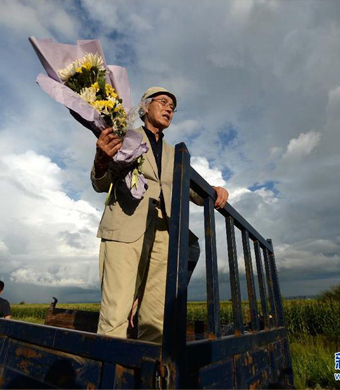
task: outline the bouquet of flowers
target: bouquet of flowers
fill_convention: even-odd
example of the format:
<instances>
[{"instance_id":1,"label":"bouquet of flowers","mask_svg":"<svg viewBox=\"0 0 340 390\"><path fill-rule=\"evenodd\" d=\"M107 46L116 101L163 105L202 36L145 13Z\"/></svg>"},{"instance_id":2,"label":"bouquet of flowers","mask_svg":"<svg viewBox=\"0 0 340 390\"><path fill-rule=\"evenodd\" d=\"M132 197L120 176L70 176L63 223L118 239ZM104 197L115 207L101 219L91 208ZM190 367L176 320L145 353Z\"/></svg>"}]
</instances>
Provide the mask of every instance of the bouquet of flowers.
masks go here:
<instances>
[{"instance_id":1,"label":"bouquet of flowers","mask_svg":"<svg viewBox=\"0 0 340 390\"><path fill-rule=\"evenodd\" d=\"M58 71L59 76L66 86L70 88L77 93L96 110L100 113L108 127L112 126L116 134L123 138L126 132L127 122L127 116L123 106L122 101L112 86L106 82L105 78L106 72L104 65L103 58L98 54L86 53L84 57L73 62L64 69Z\"/></svg>"},{"instance_id":2,"label":"bouquet of flowers","mask_svg":"<svg viewBox=\"0 0 340 390\"><path fill-rule=\"evenodd\" d=\"M107 127L113 127L113 131L123 140L122 147L112 159L123 167L132 167L124 179L134 198L141 199L147 188L146 181L142 173L143 155L148 149L147 145L142 141L142 134L128 131L133 124L135 114L129 116L126 112L131 109L129 85L125 69L117 66L110 66L106 65L99 40L87 41L78 41L77 46L55 43L51 40L38 40L32 36L29 39L48 75L40 74L37 78L37 82L42 89L57 101L63 104L68 108L75 119L88 128L98 137L101 131ZM131 110L134 114L137 110Z\"/></svg>"}]
</instances>

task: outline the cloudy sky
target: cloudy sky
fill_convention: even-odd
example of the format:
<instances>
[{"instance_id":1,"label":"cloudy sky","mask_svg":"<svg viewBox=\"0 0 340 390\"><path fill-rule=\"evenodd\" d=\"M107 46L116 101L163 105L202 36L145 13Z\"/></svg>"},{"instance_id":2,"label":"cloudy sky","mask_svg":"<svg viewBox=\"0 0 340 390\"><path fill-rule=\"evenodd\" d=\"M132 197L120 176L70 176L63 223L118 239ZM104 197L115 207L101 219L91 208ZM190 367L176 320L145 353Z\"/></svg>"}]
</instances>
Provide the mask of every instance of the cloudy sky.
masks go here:
<instances>
[{"instance_id":1,"label":"cloudy sky","mask_svg":"<svg viewBox=\"0 0 340 390\"><path fill-rule=\"evenodd\" d=\"M283 296L314 295L339 282L340 270L339 182L340 178L340 2L326 1L239 1L60 1L0 0L0 90L1 96L0 115L0 278L6 282L4 296L13 302L48 302L53 294L63 301L96 301L100 299L98 273L98 240L95 235L103 208L104 195L93 192L89 178L95 147L95 136L72 119L64 107L54 101L36 85L35 78L43 69L28 41L29 36L73 44L79 39L99 38L102 43L107 63L126 67L130 81L133 104L137 104L144 91L152 85L161 85L174 92L178 98L178 110L170 128L166 130L166 140L173 145L184 140L190 151L193 165L212 185L223 185L230 191L230 203L265 237L273 240ZM223 221L216 215L221 297L230 298L226 244ZM204 249L196 271L189 290L190 299L203 299L205 287ZM192 206L190 226L199 237L204 248L203 217L201 209ZM241 247L238 252L241 275L244 269Z\"/></svg>"}]
</instances>

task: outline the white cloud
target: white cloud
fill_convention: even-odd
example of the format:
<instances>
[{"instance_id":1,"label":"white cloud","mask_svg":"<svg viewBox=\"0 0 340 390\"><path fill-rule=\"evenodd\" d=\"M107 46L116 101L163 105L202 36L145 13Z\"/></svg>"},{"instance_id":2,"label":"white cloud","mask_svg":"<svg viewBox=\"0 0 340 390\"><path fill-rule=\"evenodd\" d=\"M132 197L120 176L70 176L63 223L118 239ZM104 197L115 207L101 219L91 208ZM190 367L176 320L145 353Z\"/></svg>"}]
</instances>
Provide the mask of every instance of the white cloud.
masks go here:
<instances>
[{"instance_id":1,"label":"white cloud","mask_svg":"<svg viewBox=\"0 0 340 390\"><path fill-rule=\"evenodd\" d=\"M283 277L288 278L288 275L293 281L302 278L300 277L313 278L324 274L327 273L329 277L339 272L340 257L338 254L329 256L327 256L322 253L313 252L308 250L297 249L292 246L284 246L276 246L276 257L279 257L281 261L278 265L278 270L283 273ZM308 273L306 273L306 263L308 263Z\"/></svg>"},{"instance_id":2,"label":"white cloud","mask_svg":"<svg viewBox=\"0 0 340 390\"><path fill-rule=\"evenodd\" d=\"M232 2L230 5L230 12L231 16L238 18L241 18L249 15L253 9L254 5L254 3L250 1L243 1L239 2Z\"/></svg>"},{"instance_id":3,"label":"white cloud","mask_svg":"<svg viewBox=\"0 0 340 390\"><path fill-rule=\"evenodd\" d=\"M297 244L296 247L301 250L304 250L318 254L333 255L339 253L340 241L340 237L338 237L333 240L325 239L319 239L311 241L309 240L302 242Z\"/></svg>"},{"instance_id":4,"label":"white cloud","mask_svg":"<svg viewBox=\"0 0 340 390\"><path fill-rule=\"evenodd\" d=\"M0 241L0 253L3 254L7 254L8 250L8 249L5 243L1 240Z\"/></svg>"},{"instance_id":5,"label":"white cloud","mask_svg":"<svg viewBox=\"0 0 340 390\"><path fill-rule=\"evenodd\" d=\"M187 119L183 121L180 121L182 122L172 124L170 128L166 130L165 131L166 141L173 145L174 145L180 141L178 140L181 140L185 142L187 141L189 137L194 136L199 130L199 124L197 120L191 119Z\"/></svg>"},{"instance_id":6,"label":"white cloud","mask_svg":"<svg viewBox=\"0 0 340 390\"><path fill-rule=\"evenodd\" d=\"M11 281L17 283L27 283L35 285L54 287L82 287L80 288L98 287L97 267L93 267L93 264L88 264L84 261L82 261L82 266L86 268L85 272L79 272L79 264L70 264L58 267L58 272L53 273L43 268L36 268L31 266L28 268L20 268L11 273ZM88 273L88 269L93 272Z\"/></svg>"},{"instance_id":7,"label":"white cloud","mask_svg":"<svg viewBox=\"0 0 340 390\"><path fill-rule=\"evenodd\" d=\"M51 163L50 159L44 156L38 156L32 151L28 151L21 155L6 155L2 157L0 161L3 163L3 177L5 180L5 174L7 179L18 177L18 182L23 186L23 190L36 195L39 196L45 191L51 190L55 191L60 188L60 178L59 178L61 170L56 164L49 164Z\"/></svg>"},{"instance_id":8,"label":"white cloud","mask_svg":"<svg viewBox=\"0 0 340 390\"><path fill-rule=\"evenodd\" d=\"M195 157L195 156L191 158L191 164L194 169L211 185L216 186L220 186L225 187L226 183L222 176L222 172L219 169L215 168L210 168L208 160L204 157Z\"/></svg>"},{"instance_id":9,"label":"white cloud","mask_svg":"<svg viewBox=\"0 0 340 390\"><path fill-rule=\"evenodd\" d=\"M37 10L29 5L19 1L7 0L3 0L1 3L1 9L0 18L2 25L8 29L13 34L25 33L28 35L30 31L34 29L36 34L47 35L48 31L42 24L42 23L39 19Z\"/></svg>"},{"instance_id":10,"label":"white cloud","mask_svg":"<svg viewBox=\"0 0 340 390\"><path fill-rule=\"evenodd\" d=\"M97 268L98 240L95 236L100 214L96 209L84 200L74 201L63 190L64 179L62 169L45 156L38 155L32 151L28 151L20 155L5 155L0 160L2 185L0 190L2 223L0 227L0 233L3 238L0 262L1 268L11 272L12 279L19 282L25 281L30 283L52 285L81 285L86 286L90 281L86 279L87 273L96 274ZM47 269L52 266L59 271L52 274Z\"/></svg>"},{"instance_id":11,"label":"white cloud","mask_svg":"<svg viewBox=\"0 0 340 390\"><path fill-rule=\"evenodd\" d=\"M139 15L137 14L132 14L130 17L130 21L134 27L142 33L142 32L154 30L151 24L146 20Z\"/></svg>"},{"instance_id":12,"label":"white cloud","mask_svg":"<svg viewBox=\"0 0 340 390\"><path fill-rule=\"evenodd\" d=\"M287 150L282 159L290 160L291 159L299 159L310 154L315 147L320 143L321 134L315 131L311 131L305 134L303 133L296 138L291 139L287 147Z\"/></svg>"},{"instance_id":13,"label":"white cloud","mask_svg":"<svg viewBox=\"0 0 340 390\"><path fill-rule=\"evenodd\" d=\"M57 33L64 37L76 36L78 23L75 19L71 17L65 9L61 8L59 2L51 1L38 2L30 1L8 0L1 0L1 7L0 20L4 27L5 25L14 35L23 34L30 36L32 31L40 38L46 38Z\"/></svg>"},{"instance_id":14,"label":"white cloud","mask_svg":"<svg viewBox=\"0 0 340 390\"><path fill-rule=\"evenodd\" d=\"M338 86L337 86L333 89L329 91L329 100L331 104L334 104L339 105L340 101L340 85Z\"/></svg>"},{"instance_id":15,"label":"white cloud","mask_svg":"<svg viewBox=\"0 0 340 390\"><path fill-rule=\"evenodd\" d=\"M119 29L119 28L123 22L118 15L118 10L117 3L109 2L111 1L102 3L90 0L86 0L81 3L87 10L91 18L94 23L100 23L103 30L110 31L113 29Z\"/></svg>"}]
</instances>

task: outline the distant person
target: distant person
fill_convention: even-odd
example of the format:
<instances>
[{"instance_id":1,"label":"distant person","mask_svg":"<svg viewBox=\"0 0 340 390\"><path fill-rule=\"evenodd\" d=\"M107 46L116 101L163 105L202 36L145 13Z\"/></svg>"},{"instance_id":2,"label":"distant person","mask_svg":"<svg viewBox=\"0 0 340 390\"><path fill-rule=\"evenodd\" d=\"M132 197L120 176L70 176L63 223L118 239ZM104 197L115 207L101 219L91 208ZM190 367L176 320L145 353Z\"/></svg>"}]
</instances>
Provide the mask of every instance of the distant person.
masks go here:
<instances>
[{"instance_id":1,"label":"distant person","mask_svg":"<svg viewBox=\"0 0 340 390\"><path fill-rule=\"evenodd\" d=\"M11 312L10 305L8 301L0 297L0 318L11 319ZM5 285L3 281L0 281L0 295L2 294Z\"/></svg>"}]
</instances>

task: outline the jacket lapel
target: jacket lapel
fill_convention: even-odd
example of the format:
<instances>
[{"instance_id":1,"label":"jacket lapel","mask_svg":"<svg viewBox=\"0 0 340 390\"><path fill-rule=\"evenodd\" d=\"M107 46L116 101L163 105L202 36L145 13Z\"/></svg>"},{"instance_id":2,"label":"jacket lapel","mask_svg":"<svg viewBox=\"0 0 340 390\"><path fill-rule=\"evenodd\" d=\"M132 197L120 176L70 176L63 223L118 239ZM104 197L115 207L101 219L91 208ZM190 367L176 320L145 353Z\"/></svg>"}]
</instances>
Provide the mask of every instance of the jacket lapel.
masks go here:
<instances>
[{"instance_id":1,"label":"jacket lapel","mask_svg":"<svg viewBox=\"0 0 340 390\"><path fill-rule=\"evenodd\" d=\"M144 141L147 145L149 149L145 156L149 163L157 179L159 180L158 174L158 170L156 162L152 149L151 145L147 136L145 133L145 132L142 127L140 127L134 130L142 134L143 136L143 143ZM164 142L163 144L163 152L164 150ZM162 157L162 165L163 163L163 155Z\"/></svg>"},{"instance_id":2,"label":"jacket lapel","mask_svg":"<svg viewBox=\"0 0 340 390\"><path fill-rule=\"evenodd\" d=\"M162 156L162 174L161 181L162 181L166 178L168 178L168 174L172 174L170 173L169 172L170 169L171 171L173 167L171 163L172 159L171 158L171 154L173 154L173 150L171 146L166 142L164 138L163 137ZM172 179L172 175L171 176L171 181Z\"/></svg>"}]
</instances>

